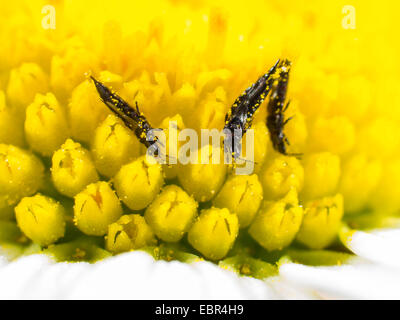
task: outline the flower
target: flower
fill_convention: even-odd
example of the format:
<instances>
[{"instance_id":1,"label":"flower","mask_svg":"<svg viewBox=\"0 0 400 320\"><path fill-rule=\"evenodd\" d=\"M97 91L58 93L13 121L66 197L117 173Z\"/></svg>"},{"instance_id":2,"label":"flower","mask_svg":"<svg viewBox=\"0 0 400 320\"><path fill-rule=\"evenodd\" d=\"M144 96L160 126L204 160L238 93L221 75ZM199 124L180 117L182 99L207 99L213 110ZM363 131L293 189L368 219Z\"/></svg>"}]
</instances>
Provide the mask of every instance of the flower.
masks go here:
<instances>
[{"instance_id":1,"label":"flower","mask_svg":"<svg viewBox=\"0 0 400 320\"><path fill-rule=\"evenodd\" d=\"M33 253L46 253L58 261L97 261L98 270L113 270L117 264L135 262L137 273L149 274L144 266L154 262L143 250L153 255L158 260L178 260L186 263L158 261L153 272L185 272L192 275L194 269L203 272L203 278L233 286L231 297L244 297L237 288L250 286L259 297L316 297L299 287L314 288L324 297L345 297L347 287L333 288L326 275L337 272L351 275L354 269L369 270L384 282L392 275L396 284L398 263L392 240L382 239L379 231L365 232L392 224L400 210L398 191L400 183L400 110L398 44L394 40L396 1L376 9L369 0L355 5L356 19L351 26L346 25L341 5L336 2L254 1L245 4L232 2L154 0L150 3L125 1L63 1L55 3L55 29L46 28L46 16L42 12L43 0L0 4L2 50L0 54L0 182L0 247L9 259L23 256L13 263L3 262L2 269L44 264L51 270L62 270L64 264L53 264L44 256L24 257ZM255 137L254 175L240 178L225 164L178 164L171 166L148 163L138 137L143 139L146 131L133 132L106 107L88 76L92 75L118 94L155 128L165 128L168 137L178 135L184 128L221 130L233 102L243 91L270 68L278 58L292 60L287 99L292 101L283 116L290 120L284 128L289 151L303 157L283 156L274 150L266 124L268 110L264 101L252 119ZM60 206L65 214L56 214L60 231L47 242L32 235L24 225L29 207L15 220L14 208L20 208L40 194ZM102 273L83 263L67 267L88 272L87 284ZM73 223L71 198L81 201ZM105 195L111 203L104 217L100 205ZM200 156L200 150L217 150L206 144L195 149L195 157ZM130 250L140 251L107 258L113 253ZM351 294L362 298L365 291L356 288ZM177 120L177 129L171 130L166 122ZM175 203L176 192L182 195L184 203ZM224 268L249 277L240 278L227 272ZM115 239L123 231L123 237L117 249ZM316 276L311 283L305 280L313 271ZM193 276L198 287L204 288L199 278ZM186 214L178 227L179 212ZM378 273L392 267L385 277ZM92 204L82 211L87 199ZM75 291L75 297L89 293ZM388 19L375 19L386 14ZM245 198L247 188L252 192Z\"/></svg>"}]
</instances>

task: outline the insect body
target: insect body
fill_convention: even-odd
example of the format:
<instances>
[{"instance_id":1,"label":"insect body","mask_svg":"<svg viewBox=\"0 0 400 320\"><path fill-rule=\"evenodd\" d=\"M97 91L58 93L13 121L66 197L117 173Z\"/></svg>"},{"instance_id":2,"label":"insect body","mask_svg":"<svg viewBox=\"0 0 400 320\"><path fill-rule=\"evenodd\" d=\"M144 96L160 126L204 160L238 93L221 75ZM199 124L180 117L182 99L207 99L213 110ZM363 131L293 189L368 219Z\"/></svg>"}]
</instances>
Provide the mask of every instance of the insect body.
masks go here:
<instances>
[{"instance_id":1,"label":"insect body","mask_svg":"<svg viewBox=\"0 0 400 320\"><path fill-rule=\"evenodd\" d=\"M157 129L153 129L150 124L139 110L137 102L136 103L136 109L133 108L125 101L115 93L93 77L91 77L102 100L106 104L108 108L112 111L120 118L121 118L125 125L133 131L141 143L148 147L156 147L159 142L157 137L152 135L151 131ZM155 155L157 152L155 149Z\"/></svg>"},{"instance_id":2,"label":"insect body","mask_svg":"<svg viewBox=\"0 0 400 320\"><path fill-rule=\"evenodd\" d=\"M285 126L292 118L284 119L284 113L287 109L290 103L290 100L284 107L288 86L289 74L291 67L291 62L287 59L281 62L280 62L277 68L277 72L279 75L276 86L274 84L267 108L267 127L269 131L272 144L275 150L284 155L290 155L299 156L302 154L292 153L288 153L286 149L286 145L290 145L288 138L284 134L283 130Z\"/></svg>"},{"instance_id":3,"label":"insect body","mask_svg":"<svg viewBox=\"0 0 400 320\"><path fill-rule=\"evenodd\" d=\"M254 114L267 96L271 88L273 81L274 81L272 75L274 74L279 62L279 59L272 68L267 73L262 76L250 87L243 92L235 101L230 110L225 117L225 125L224 129L231 139L228 144L224 143L226 154L231 154L236 160L240 155L241 146L240 141L244 134L251 126Z\"/></svg>"}]
</instances>

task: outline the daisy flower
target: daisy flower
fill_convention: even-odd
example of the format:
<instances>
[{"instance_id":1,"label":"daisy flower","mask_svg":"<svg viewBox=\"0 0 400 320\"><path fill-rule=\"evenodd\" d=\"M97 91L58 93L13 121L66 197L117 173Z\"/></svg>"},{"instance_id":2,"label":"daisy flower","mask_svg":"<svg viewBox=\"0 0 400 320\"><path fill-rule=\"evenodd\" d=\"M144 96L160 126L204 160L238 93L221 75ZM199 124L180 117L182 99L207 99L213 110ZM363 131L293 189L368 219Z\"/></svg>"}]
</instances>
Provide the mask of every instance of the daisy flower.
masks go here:
<instances>
[{"instance_id":1,"label":"daisy flower","mask_svg":"<svg viewBox=\"0 0 400 320\"><path fill-rule=\"evenodd\" d=\"M0 3L0 201L0 298L272 299L341 299L400 298L396 290L400 284L399 227L400 143L399 44L393 41L398 4L394 0L378 6L374 1L350 4L340 1L251 1L247 2L156 0L150 3L126 1L19 1ZM236 125L245 130L240 134L245 160L232 154L235 164L212 163L224 148L209 142L187 146L185 138L205 136L204 129L219 131ZM169 163L150 161L146 154L153 145L162 146ZM238 174L236 170L248 165L253 169L249 174ZM147 141L149 131L157 135Z\"/></svg>"}]
</instances>

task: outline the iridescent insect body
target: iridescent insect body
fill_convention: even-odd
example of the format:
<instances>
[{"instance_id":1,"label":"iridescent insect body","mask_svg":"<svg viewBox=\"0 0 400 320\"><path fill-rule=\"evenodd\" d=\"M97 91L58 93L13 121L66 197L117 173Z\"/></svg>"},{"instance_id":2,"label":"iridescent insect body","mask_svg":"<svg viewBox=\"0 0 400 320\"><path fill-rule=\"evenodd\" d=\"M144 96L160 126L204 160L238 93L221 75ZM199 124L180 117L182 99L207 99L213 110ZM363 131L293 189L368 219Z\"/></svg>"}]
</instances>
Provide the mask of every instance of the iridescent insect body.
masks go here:
<instances>
[{"instance_id":1,"label":"iridescent insect body","mask_svg":"<svg viewBox=\"0 0 400 320\"><path fill-rule=\"evenodd\" d=\"M287 59L286 59L279 63L276 71L278 74L277 82L274 84L268 104L267 109L267 116L266 123L270 134L270 138L274 149L281 154L292 156L301 156L301 153L288 153L286 149L286 145L290 145L290 143L283 131L285 126L293 117L289 117L285 121L284 116L284 112L288 109L290 102L285 103L288 87L289 75L291 67L291 62Z\"/></svg>"},{"instance_id":2,"label":"iridescent insect body","mask_svg":"<svg viewBox=\"0 0 400 320\"><path fill-rule=\"evenodd\" d=\"M272 68L267 73L263 75L252 85L241 94L234 102L230 110L225 117L225 124L224 128L226 135L224 143L225 153L227 156L232 155L232 158L237 160L241 153L241 140L246 131L251 127L254 114L260 106L267 96L274 81L273 76L278 65L279 59Z\"/></svg>"},{"instance_id":3,"label":"iridescent insect body","mask_svg":"<svg viewBox=\"0 0 400 320\"><path fill-rule=\"evenodd\" d=\"M157 130L152 127L145 117L139 110L137 102L136 103L136 109L133 108L125 101L110 89L92 76L91 77L102 100L112 112L113 112L123 121L125 125L133 131L140 142L148 148L152 148L155 155L158 155L159 146L160 142L157 137L152 134L152 131Z\"/></svg>"}]
</instances>

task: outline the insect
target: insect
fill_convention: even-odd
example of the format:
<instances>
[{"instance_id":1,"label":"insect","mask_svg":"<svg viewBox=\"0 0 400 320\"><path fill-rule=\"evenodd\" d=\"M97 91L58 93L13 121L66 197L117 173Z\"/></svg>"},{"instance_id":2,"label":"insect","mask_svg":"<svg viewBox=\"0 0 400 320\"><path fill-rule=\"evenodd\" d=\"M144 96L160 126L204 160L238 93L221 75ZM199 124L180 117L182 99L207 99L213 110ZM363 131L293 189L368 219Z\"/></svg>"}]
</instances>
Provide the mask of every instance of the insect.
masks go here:
<instances>
[{"instance_id":1,"label":"insect","mask_svg":"<svg viewBox=\"0 0 400 320\"><path fill-rule=\"evenodd\" d=\"M290 69L291 69L291 63L287 58L285 60L279 63L277 70L279 76L276 84L273 88L271 94L267 107L267 117L266 121L270 136L271 141L274 149L282 154L292 156L300 156L303 154L297 153L288 153L286 149L286 145L290 145L290 143L283 131L285 126L293 117L289 117L285 121L284 116L284 112L289 108L290 101L284 106L287 93Z\"/></svg>"},{"instance_id":2,"label":"insect","mask_svg":"<svg viewBox=\"0 0 400 320\"><path fill-rule=\"evenodd\" d=\"M254 114L267 96L271 88L274 81L272 76L274 73L279 63L279 59L272 68L267 73L263 75L253 84L242 93L234 102L230 110L225 117L225 123L224 130L227 136L224 142L225 152L228 156L230 153L235 160L239 158L241 151L241 139L245 133L251 126Z\"/></svg>"},{"instance_id":3,"label":"insect","mask_svg":"<svg viewBox=\"0 0 400 320\"><path fill-rule=\"evenodd\" d=\"M153 136L152 131L161 129L154 129L140 111L136 101L136 109L133 108L125 101L110 89L92 76L91 77L102 100L107 106L113 112L123 121L125 125L133 131L140 142L148 148L152 148L155 155L158 155L159 146L160 142L157 136Z\"/></svg>"}]
</instances>

